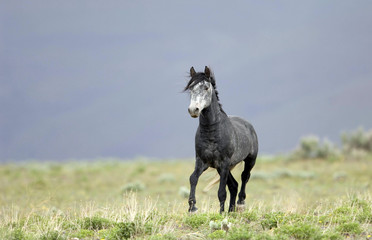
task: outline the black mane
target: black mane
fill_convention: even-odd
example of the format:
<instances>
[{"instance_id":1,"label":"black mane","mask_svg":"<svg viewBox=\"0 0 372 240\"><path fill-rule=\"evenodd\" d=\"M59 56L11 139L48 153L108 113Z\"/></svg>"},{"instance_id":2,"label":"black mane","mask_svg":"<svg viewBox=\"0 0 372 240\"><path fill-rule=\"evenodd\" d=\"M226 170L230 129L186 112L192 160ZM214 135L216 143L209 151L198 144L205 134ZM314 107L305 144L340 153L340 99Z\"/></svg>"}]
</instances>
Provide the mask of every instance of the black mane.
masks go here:
<instances>
[{"instance_id":1,"label":"black mane","mask_svg":"<svg viewBox=\"0 0 372 240\"><path fill-rule=\"evenodd\" d=\"M202 72L198 72L192 77L190 76L191 78L186 86L183 91L187 91L189 90L199 83L203 81L206 81L211 83L214 89L215 94L220 107L220 110L221 112L226 114L222 108L222 104L219 102L219 98L215 80L214 75L211 71L211 74L209 78L208 78L206 74Z\"/></svg>"}]
</instances>

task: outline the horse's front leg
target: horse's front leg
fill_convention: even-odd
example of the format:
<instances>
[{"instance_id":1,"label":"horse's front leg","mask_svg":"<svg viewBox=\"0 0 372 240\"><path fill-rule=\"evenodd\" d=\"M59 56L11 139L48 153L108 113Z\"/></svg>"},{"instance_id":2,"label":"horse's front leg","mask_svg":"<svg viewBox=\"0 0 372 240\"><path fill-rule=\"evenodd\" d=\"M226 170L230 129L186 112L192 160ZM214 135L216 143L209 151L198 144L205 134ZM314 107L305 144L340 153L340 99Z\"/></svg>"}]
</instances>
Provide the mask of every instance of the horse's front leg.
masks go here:
<instances>
[{"instance_id":1,"label":"horse's front leg","mask_svg":"<svg viewBox=\"0 0 372 240\"><path fill-rule=\"evenodd\" d=\"M208 166L203 163L199 157L196 157L195 169L193 173L191 174L190 179L190 189L189 202L188 200L189 206L189 212L196 212L197 210L196 205L195 207L196 202L195 193L197 183L200 176L208 167Z\"/></svg>"},{"instance_id":2,"label":"horse's front leg","mask_svg":"<svg viewBox=\"0 0 372 240\"><path fill-rule=\"evenodd\" d=\"M218 191L218 196L220 204L220 213L221 215L224 211L224 207L226 199L226 195L227 195L226 191L226 187L229 173L229 170L228 165L224 164L227 166L221 166L221 168L217 169L218 172L220 176L220 183Z\"/></svg>"}]
</instances>

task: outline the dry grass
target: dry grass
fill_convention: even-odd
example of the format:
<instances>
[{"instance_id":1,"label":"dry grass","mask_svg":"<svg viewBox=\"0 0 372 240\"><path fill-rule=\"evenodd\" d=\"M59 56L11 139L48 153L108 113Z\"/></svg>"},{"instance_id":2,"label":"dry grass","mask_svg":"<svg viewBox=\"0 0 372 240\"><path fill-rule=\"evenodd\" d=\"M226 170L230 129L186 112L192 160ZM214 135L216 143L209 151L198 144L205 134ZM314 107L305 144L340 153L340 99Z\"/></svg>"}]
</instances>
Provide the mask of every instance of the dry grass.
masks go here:
<instances>
[{"instance_id":1,"label":"dry grass","mask_svg":"<svg viewBox=\"0 0 372 240\"><path fill-rule=\"evenodd\" d=\"M122 232L128 231L131 238L158 239L210 239L218 236L219 232L213 233L208 225L210 221L222 221L218 214L217 185L205 194L202 190L215 175L213 171L207 172L201 177L197 190L197 204L200 211L195 215L186 214L188 200L178 193L181 187L188 187L188 178L193 168L193 161L166 161L158 162L138 161L126 162L101 160L101 161L77 163L42 163L4 164L0 166L0 214L0 239L117 239L129 237ZM223 216L231 223L231 229L225 238L244 237L267 239L274 239L278 237L299 239L313 233L316 239L339 238L369 239L371 232L371 200L372 165L370 160L350 161L341 160L330 162L320 160L302 161L290 161L279 157L259 159L252 173L252 178L247 186L247 208L241 212ZM145 187L134 193L124 191L126 184L139 182ZM242 165L234 169L234 174L238 180ZM248 229L243 231L240 225Z\"/></svg>"}]
</instances>

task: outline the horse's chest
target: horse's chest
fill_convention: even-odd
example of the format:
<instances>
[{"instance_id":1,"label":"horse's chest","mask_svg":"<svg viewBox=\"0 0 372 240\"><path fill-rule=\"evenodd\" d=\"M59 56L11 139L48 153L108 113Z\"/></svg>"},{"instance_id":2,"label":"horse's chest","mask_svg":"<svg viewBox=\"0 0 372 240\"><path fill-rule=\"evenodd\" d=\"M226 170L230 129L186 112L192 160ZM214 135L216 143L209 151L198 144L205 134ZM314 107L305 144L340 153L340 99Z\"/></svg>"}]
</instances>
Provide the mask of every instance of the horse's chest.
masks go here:
<instances>
[{"instance_id":1,"label":"horse's chest","mask_svg":"<svg viewBox=\"0 0 372 240\"><path fill-rule=\"evenodd\" d=\"M202 161L210 166L210 167L217 168L219 167L224 158L224 152L219 143L220 142L212 141L203 141L199 146L197 150L198 154Z\"/></svg>"},{"instance_id":2,"label":"horse's chest","mask_svg":"<svg viewBox=\"0 0 372 240\"><path fill-rule=\"evenodd\" d=\"M232 137L228 130L229 125L220 125L204 129L199 126L196 136L196 152L199 158L207 165L214 168L219 168L223 164L227 163L231 157L234 151Z\"/></svg>"}]
</instances>

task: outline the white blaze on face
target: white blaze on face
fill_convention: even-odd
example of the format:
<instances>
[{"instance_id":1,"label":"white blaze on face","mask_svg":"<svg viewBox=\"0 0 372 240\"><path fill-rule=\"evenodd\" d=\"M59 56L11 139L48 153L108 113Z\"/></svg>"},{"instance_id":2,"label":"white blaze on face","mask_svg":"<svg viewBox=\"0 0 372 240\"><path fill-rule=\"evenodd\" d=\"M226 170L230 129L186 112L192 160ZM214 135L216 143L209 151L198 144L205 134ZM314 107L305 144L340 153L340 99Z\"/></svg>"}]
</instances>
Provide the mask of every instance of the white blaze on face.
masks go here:
<instances>
[{"instance_id":1,"label":"white blaze on face","mask_svg":"<svg viewBox=\"0 0 372 240\"><path fill-rule=\"evenodd\" d=\"M198 117L203 109L207 107L211 104L212 98L212 94L213 90L210 82L202 81L193 87L190 92L191 100L189 107L189 112L192 117Z\"/></svg>"}]
</instances>

